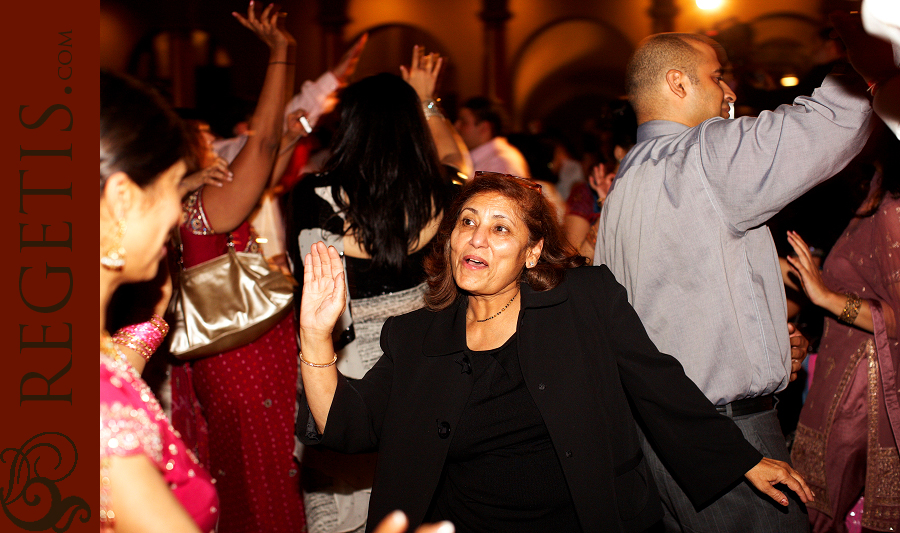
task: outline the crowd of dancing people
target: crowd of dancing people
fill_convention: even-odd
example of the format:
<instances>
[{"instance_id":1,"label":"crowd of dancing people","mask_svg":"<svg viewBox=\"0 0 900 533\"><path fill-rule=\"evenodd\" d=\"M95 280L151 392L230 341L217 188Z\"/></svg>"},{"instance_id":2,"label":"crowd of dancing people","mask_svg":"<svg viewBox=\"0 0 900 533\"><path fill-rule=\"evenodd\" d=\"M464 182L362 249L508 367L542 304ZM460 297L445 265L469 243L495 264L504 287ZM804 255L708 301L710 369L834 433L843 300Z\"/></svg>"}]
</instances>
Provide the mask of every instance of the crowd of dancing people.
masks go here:
<instances>
[{"instance_id":1,"label":"crowd of dancing people","mask_svg":"<svg viewBox=\"0 0 900 533\"><path fill-rule=\"evenodd\" d=\"M863 18L833 16L843 55L811 93L755 116L731 117L736 91L725 79L726 51L706 35L679 33L650 35L637 46L625 73L628 101L576 141L532 123L528 133L509 133L502 104L485 97L465 99L449 120L441 109L439 80L445 59L416 45L399 75L383 73L352 81L368 39L360 37L334 67L293 93L297 47L276 5L234 14L236 20L269 48L265 77L246 132L220 139L197 116L173 109L157 91L128 76L100 72L100 531L357 533L440 532L828 532L897 531L900 526L900 388L897 383L900 268L900 15L872 0ZM250 256L286 288L283 308L225 341L211 335L198 341L193 323L220 330L260 312L259 301L227 293L250 278L235 271ZM841 182L849 192L826 216L847 227L839 236L823 237L798 205L822 186ZM188 309L188 273L203 270L211 289ZM785 430L787 388L800 390L799 420ZM175 346L174 334L193 328L190 348ZM148 375L153 366L166 369L162 384ZM240 300L250 309L222 310Z\"/></svg>"}]
</instances>

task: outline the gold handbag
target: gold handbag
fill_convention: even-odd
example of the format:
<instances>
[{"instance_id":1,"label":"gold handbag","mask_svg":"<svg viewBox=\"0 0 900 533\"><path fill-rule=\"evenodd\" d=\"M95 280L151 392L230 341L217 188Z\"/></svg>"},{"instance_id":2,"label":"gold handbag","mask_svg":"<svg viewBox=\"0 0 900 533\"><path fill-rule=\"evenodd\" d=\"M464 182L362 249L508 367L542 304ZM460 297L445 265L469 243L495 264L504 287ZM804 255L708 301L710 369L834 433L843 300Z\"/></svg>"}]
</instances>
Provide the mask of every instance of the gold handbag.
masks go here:
<instances>
[{"instance_id":1,"label":"gold handbag","mask_svg":"<svg viewBox=\"0 0 900 533\"><path fill-rule=\"evenodd\" d=\"M229 235L227 254L180 271L177 295L173 296L170 352L180 360L192 360L217 354L249 343L259 338L288 314L292 308L294 294L291 280L280 271L271 269L262 254L235 251ZM180 242L180 235L175 239Z\"/></svg>"}]
</instances>

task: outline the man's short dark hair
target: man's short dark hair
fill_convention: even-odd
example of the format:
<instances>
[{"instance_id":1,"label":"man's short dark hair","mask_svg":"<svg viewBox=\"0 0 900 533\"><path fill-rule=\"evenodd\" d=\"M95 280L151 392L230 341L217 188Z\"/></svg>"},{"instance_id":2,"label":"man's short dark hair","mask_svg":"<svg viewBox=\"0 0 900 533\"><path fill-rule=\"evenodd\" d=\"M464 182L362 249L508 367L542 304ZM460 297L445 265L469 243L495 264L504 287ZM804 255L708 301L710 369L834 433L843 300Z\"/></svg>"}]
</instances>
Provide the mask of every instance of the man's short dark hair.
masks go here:
<instances>
[{"instance_id":1,"label":"man's short dark hair","mask_svg":"<svg viewBox=\"0 0 900 533\"><path fill-rule=\"evenodd\" d=\"M660 33L646 38L632 56L626 68L626 88L629 99L637 113L646 112L652 104L648 99L654 89L672 68L684 73L694 84L699 83L697 69L701 56L694 43L706 44L714 48L718 54L722 55L723 51L721 46L713 40L700 34L684 33Z\"/></svg>"},{"instance_id":2,"label":"man's short dark hair","mask_svg":"<svg viewBox=\"0 0 900 533\"><path fill-rule=\"evenodd\" d=\"M499 101L480 96L471 98L465 101L461 107L470 110L474 116L477 124L486 120L491 125L491 138L504 135L505 114Z\"/></svg>"}]
</instances>

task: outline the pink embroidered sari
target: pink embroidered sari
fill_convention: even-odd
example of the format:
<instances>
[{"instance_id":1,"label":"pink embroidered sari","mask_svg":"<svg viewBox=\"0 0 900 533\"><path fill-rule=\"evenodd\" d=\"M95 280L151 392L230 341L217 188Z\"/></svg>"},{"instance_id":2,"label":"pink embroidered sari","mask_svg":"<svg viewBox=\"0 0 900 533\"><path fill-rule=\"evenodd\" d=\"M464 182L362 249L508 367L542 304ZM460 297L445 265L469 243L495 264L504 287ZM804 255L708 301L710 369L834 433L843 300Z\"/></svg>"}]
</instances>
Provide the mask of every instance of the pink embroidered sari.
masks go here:
<instances>
[{"instance_id":1,"label":"pink embroidered sari","mask_svg":"<svg viewBox=\"0 0 900 533\"><path fill-rule=\"evenodd\" d=\"M114 360L101 353L100 358L100 479L101 531L112 531L116 509L115 493L110 492L108 482L108 463L111 456L128 456L143 454L156 466L176 497L202 531L214 531L218 516L218 497L210 476L184 444L172 426L149 387L134 368L124 359Z\"/></svg>"},{"instance_id":2,"label":"pink embroidered sari","mask_svg":"<svg viewBox=\"0 0 900 533\"><path fill-rule=\"evenodd\" d=\"M845 531L844 518L862 494L865 500L861 526L878 531L897 531L900 527L900 456L897 449L900 436L900 406L896 376L900 355L896 331L889 331L881 309L889 305L896 317L900 315L900 201L886 196L872 216L854 219L835 245L824 264L823 281L834 291L856 294L870 302L874 325L874 335L827 317L809 394L802 410L792 455L794 467L803 474L816 496L816 501L808 505L814 532Z\"/></svg>"}]
</instances>

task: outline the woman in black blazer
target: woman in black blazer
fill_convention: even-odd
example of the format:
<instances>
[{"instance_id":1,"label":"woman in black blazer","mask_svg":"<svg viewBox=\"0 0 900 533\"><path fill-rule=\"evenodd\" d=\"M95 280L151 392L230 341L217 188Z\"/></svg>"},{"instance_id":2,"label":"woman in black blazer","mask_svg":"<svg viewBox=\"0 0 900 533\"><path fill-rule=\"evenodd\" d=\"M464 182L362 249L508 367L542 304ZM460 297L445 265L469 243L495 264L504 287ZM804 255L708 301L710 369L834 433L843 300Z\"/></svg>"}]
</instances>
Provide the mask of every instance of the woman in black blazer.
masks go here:
<instances>
[{"instance_id":1,"label":"woman in black blazer","mask_svg":"<svg viewBox=\"0 0 900 533\"><path fill-rule=\"evenodd\" d=\"M585 260L563 240L550 208L533 182L502 174L480 173L467 184L442 222L427 267L429 275L428 308L387 320L382 332L383 358L360 380L350 382L335 370L330 331L344 307L343 273L337 252L319 242L306 257L300 315L301 365L305 392L296 429L301 440L345 452L379 451L379 457L369 510L369 524L377 523L394 508L404 510L412 524L449 519L459 531L643 531L661 519L662 509L637 438L636 417L696 505L701 507L744 477L784 506L787 498L772 485L783 482L805 502L813 497L802 478L785 463L761 457L728 417L720 416L675 359L656 350L628 302L624 291L606 267L581 267Z\"/></svg>"}]
</instances>

